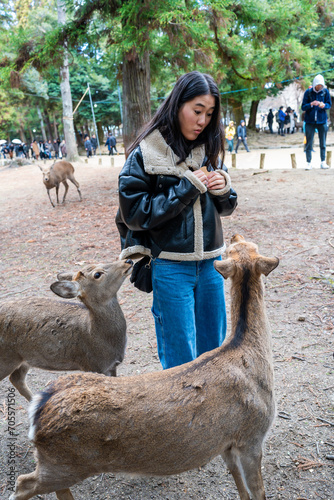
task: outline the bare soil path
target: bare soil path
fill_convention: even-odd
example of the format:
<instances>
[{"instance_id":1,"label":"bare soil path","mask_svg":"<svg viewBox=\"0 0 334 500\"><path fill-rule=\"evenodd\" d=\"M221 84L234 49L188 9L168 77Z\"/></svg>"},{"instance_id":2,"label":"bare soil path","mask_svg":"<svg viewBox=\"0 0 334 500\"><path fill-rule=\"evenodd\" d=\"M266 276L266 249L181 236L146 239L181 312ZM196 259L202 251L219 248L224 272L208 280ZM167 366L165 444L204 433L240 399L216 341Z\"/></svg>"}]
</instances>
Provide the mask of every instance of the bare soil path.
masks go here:
<instances>
[{"instance_id":1,"label":"bare soil path","mask_svg":"<svg viewBox=\"0 0 334 500\"><path fill-rule=\"evenodd\" d=\"M230 169L233 185L239 195L239 205L233 215L222 220L226 242L237 232L257 243L263 255L280 257L280 265L266 280L266 302L272 329L278 416L265 444L263 471L268 498L290 500L332 500L334 496L334 283L334 168L326 171L317 169L307 172L300 168L292 170L290 162L285 162L286 149L267 150L269 164L259 171L259 151L255 151L256 141L251 139L253 164L246 166L247 153L239 152L237 170ZM50 285L59 271L77 269L85 263L117 260L120 249L114 218L117 210L117 178L125 156L115 157L115 167L110 166L110 158L103 156L101 165L95 158L75 164L75 175L81 186L83 201L79 203L76 189L70 184L67 204L51 208L39 169L34 164L18 168L0 168L0 300L31 295L51 296ZM234 482L219 456L200 470L166 478L135 478L109 474L88 479L72 489L75 498L81 500L157 499L180 500L230 500L238 498ZM154 328L150 310L152 297L137 290L127 281L121 289L119 296L128 324L128 346L125 360L118 371L123 376L161 369L157 355ZM10 381L6 379L0 383L0 498L7 499L10 493L10 459L14 460L14 476L34 470L33 450L27 438L28 423L27 402L15 391L15 420L16 440L11 443L8 431L8 395L12 394ZM35 393L60 374L31 369L28 378L29 385ZM48 500L56 497L52 494L42 496ZM227 300L229 306L229 289L227 281ZM280 158L282 166L276 167Z\"/></svg>"}]
</instances>

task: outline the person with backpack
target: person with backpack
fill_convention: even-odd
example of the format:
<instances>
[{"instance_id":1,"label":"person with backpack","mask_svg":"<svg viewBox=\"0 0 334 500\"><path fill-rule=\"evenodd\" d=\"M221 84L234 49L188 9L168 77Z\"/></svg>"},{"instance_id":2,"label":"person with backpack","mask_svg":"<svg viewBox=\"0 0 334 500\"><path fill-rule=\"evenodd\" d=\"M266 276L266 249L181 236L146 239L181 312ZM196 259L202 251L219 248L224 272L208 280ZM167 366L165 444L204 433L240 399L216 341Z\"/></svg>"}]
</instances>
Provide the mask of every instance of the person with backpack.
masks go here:
<instances>
[{"instance_id":1,"label":"person with backpack","mask_svg":"<svg viewBox=\"0 0 334 500\"><path fill-rule=\"evenodd\" d=\"M306 158L306 165L305 170L312 170L312 154L314 134L317 128L319 138L320 148L320 157L321 161L320 166L321 169L328 169L329 167L326 163L326 139L328 127L327 124L327 114L326 110L331 108L331 98L328 89L326 88L324 79L322 75L318 74L314 79L311 87L305 91L302 104L302 110L305 111L305 128L306 144L305 148Z\"/></svg>"}]
</instances>

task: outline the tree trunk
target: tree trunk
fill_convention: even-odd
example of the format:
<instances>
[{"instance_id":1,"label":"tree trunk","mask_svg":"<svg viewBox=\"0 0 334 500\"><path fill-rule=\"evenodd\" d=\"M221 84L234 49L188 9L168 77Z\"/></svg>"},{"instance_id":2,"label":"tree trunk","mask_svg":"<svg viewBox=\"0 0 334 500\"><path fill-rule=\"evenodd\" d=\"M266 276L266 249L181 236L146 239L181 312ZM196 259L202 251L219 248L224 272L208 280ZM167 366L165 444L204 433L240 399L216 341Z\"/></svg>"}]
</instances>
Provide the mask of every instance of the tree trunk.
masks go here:
<instances>
[{"instance_id":1,"label":"tree trunk","mask_svg":"<svg viewBox=\"0 0 334 500\"><path fill-rule=\"evenodd\" d=\"M44 109L44 116L47 130L48 134L48 140L51 140L53 143L54 136L53 138L53 133L50 120L47 109Z\"/></svg>"},{"instance_id":2,"label":"tree trunk","mask_svg":"<svg viewBox=\"0 0 334 500\"><path fill-rule=\"evenodd\" d=\"M53 123L54 133L54 137L56 140L59 136L58 130L57 126L58 127L56 119L56 115L54 113L53 118Z\"/></svg>"},{"instance_id":3,"label":"tree trunk","mask_svg":"<svg viewBox=\"0 0 334 500\"><path fill-rule=\"evenodd\" d=\"M79 159L74 129L73 116L73 108L69 76L69 68L67 46L65 41L64 46L65 50L64 54L63 65L60 69L60 86L63 108L63 124L65 140L67 151L67 161L74 161ZM65 24L66 20L66 7L65 0L57 0L58 22L60 24Z\"/></svg>"},{"instance_id":4,"label":"tree trunk","mask_svg":"<svg viewBox=\"0 0 334 500\"><path fill-rule=\"evenodd\" d=\"M20 138L23 143L26 143L27 142L26 137L24 131L23 123L20 123L20 129L19 134L20 132Z\"/></svg>"},{"instance_id":5,"label":"tree trunk","mask_svg":"<svg viewBox=\"0 0 334 500\"><path fill-rule=\"evenodd\" d=\"M147 50L142 57L138 55L134 47L130 52L124 54L123 63L123 141L126 149L135 139L139 131L151 118L150 97L150 69L149 54Z\"/></svg>"},{"instance_id":6,"label":"tree trunk","mask_svg":"<svg viewBox=\"0 0 334 500\"><path fill-rule=\"evenodd\" d=\"M33 142L34 138L33 132L30 126L28 126L28 128L30 136L31 142Z\"/></svg>"},{"instance_id":7,"label":"tree trunk","mask_svg":"<svg viewBox=\"0 0 334 500\"><path fill-rule=\"evenodd\" d=\"M260 101L258 100L253 100L251 103L250 115L248 123L248 128L254 130L256 130L256 118L258 106Z\"/></svg>"},{"instance_id":8,"label":"tree trunk","mask_svg":"<svg viewBox=\"0 0 334 500\"><path fill-rule=\"evenodd\" d=\"M46 133L43 118L42 113L38 105L37 107L37 112L40 120L42 136L44 143L47 139L46 138Z\"/></svg>"},{"instance_id":9,"label":"tree trunk","mask_svg":"<svg viewBox=\"0 0 334 500\"><path fill-rule=\"evenodd\" d=\"M101 147L104 143L104 134L102 126L102 121L101 123L100 121L96 123L98 132L98 137Z\"/></svg>"},{"instance_id":10,"label":"tree trunk","mask_svg":"<svg viewBox=\"0 0 334 500\"><path fill-rule=\"evenodd\" d=\"M239 125L241 120L244 120L244 114L242 102L237 100L233 98L229 98L229 103L232 107L234 119L237 127Z\"/></svg>"},{"instance_id":11,"label":"tree trunk","mask_svg":"<svg viewBox=\"0 0 334 500\"><path fill-rule=\"evenodd\" d=\"M77 144L80 146L78 147L84 146L82 135L77 128L75 124L74 123L74 128Z\"/></svg>"}]
</instances>

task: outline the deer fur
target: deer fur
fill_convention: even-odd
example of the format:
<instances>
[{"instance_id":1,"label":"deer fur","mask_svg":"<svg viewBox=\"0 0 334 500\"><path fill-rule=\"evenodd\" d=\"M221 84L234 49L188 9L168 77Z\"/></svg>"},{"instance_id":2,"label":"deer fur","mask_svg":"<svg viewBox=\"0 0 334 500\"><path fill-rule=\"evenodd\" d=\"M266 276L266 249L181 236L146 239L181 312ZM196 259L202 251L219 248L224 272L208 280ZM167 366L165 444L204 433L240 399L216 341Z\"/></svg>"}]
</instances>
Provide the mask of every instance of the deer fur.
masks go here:
<instances>
[{"instance_id":1,"label":"deer fur","mask_svg":"<svg viewBox=\"0 0 334 500\"><path fill-rule=\"evenodd\" d=\"M9 375L12 383L26 399L31 400L32 394L25 381L26 374L30 366L48 370L78 370L89 371L116 376L116 367L123 361L126 344L126 322L117 299L117 292L126 277L132 270L132 260L121 260L111 264L88 265L75 274L69 273L57 275L59 280L51 285L53 292L64 298L78 298L81 303L66 301L50 298L34 297L0 302L0 381Z\"/></svg>"},{"instance_id":2,"label":"deer fur","mask_svg":"<svg viewBox=\"0 0 334 500\"><path fill-rule=\"evenodd\" d=\"M65 200L69 187L67 180L69 180L76 186L79 196L80 201L82 201L81 191L79 185L74 176L74 168L70 162L62 160L55 163L50 166L39 166L39 167L43 174L43 182L47 190L47 193L52 206L55 207L50 195L50 190L55 187L56 189L57 204L59 204L59 195L58 197L60 183L63 183L65 190L63 198L62 203L65 203Z\"/></svg>"},{"instance_id":3,"label":"deer fur","mask_svg":"<svg viewBox=\"0 0 334 500\"><path fill-rule=\"evenodd\" d=\"M74 500L68 487L90 476L104 472L118 472L148 475L165 475L176 474L204 465L219 454L224 458L235 480L241 500L265 500L265 494L261 472L262 449L265 437L273 422L275 410L273 390L273 373L270 330L266 317L261 274L269 274L278 264L278 259L261 257L255 244L246 242L242 237L236 235L227 251L227 259L215 262L216 269L226 278L231 278L232 332L228 341L220 347L204 354L192 362L163 371L135 376L112 379L96 374L75 374L60 378L43 393L35 397L30 408L30 436L36 447L37 468L33 473L19 476L12 500L27 500L37 495L55 491L59 500Z\"/></svg>"}]
</instances>

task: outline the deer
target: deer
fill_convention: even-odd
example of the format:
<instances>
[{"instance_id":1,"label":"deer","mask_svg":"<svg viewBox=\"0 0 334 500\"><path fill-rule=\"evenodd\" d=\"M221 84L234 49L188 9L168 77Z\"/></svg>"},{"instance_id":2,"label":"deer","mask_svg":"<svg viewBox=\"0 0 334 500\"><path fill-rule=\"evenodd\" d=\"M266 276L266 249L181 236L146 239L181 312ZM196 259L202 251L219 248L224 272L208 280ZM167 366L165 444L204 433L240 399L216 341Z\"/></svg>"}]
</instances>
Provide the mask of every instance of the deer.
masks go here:
<instances>
[{"instance_id":1,"label":"deer","mask_svg":"<svg viewBox=\"0 0 334 500\"><path fill-rule=\"evenodd\" d=\"M116 376L117 366L123 361L126 347L126 321L117 298L117 292L125 279L132 270L133 262L128 259L114 262L110 264L88 264L76 273L58 273L58 281L51 284L51 290L60 297L67 299L78 298L79 302L66 301L55 298L39 297L28 297L0 302L0 381L9 376L11 382L21 395L30 401L33 395L26 382L26 375L30 367L53 371L74 370L90 371L104 374L108 376Z\"/></svg>"},{"instance_id":2,"label":"deer","mask_svg":"<svg viewBox=\"0 0 334 500\"><path fill-rule=\"evenodd\" d=\"M265 257L259 254L257 245L246 241L241 235L235 235L227 251L226 259L214 261L216 270L231 281L231 335L221 346L186 364L161 371L113 379L98 374L82 373L60 377L42 393L35 396L29 408L30 427L29 437L35 445L36 471L18 477L15 490L9 500L27 500L37 495L54 492L59 500L74 500L70 487L90 476L105 472L138 474L152 476L178 474L204 465L220 454L232 473L241 500L265 500L265 491L261 471L262 450L265 438L274 420L275 412L273 369L270 329L265 309L262 275L266 276L277 267L279 260L275 257Z\"/></svg>"},{"instance_id":3,"label":"deer","mask_svg":"<svg viewBox=\"0 0 334 500\"><path fill-rule=\"evenodd\" d=\"M55 207L50 195L50 190L55 187L56 191L57 204L59 204L59 195L58 197L60 183L63 183L65 190L62 202L64 205L69 186L67 180L71 181L76 187L79 195L79 200L82 201L82 197L79 185L74 176L74 169L73 165L69 161L62 160L52 164L51 166L39 166L39 167L43 174L43 182L46 188L49 199L52 206Z\"/></svg>"}]
</instances>

